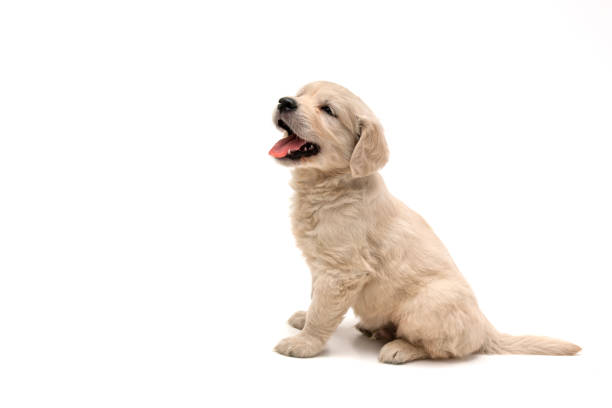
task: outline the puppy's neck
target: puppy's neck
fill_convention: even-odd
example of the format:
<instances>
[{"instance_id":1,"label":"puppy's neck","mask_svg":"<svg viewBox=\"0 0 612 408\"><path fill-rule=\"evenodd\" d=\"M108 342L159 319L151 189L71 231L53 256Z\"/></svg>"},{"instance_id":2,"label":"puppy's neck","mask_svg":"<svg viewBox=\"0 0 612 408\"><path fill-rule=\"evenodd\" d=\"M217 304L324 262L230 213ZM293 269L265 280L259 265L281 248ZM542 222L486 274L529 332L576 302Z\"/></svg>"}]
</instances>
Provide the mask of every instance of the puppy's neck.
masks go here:
<instances>
[{"instance_id":1,"label":"puppy's neck","mask_svg":"<svg viewBox=\"0 0 612 408\"><path fill-rule=\"evenodd\" d=\"M312 168L297 168L293 170L290 185L298 195L320 195L321 193L330 192L340 195L347 193L370 189L381 182L381 176L377 173L372 174L365 177L355 178L347 170L327 171L324 172L320 170Z\"/></svg>"}]
</instances>

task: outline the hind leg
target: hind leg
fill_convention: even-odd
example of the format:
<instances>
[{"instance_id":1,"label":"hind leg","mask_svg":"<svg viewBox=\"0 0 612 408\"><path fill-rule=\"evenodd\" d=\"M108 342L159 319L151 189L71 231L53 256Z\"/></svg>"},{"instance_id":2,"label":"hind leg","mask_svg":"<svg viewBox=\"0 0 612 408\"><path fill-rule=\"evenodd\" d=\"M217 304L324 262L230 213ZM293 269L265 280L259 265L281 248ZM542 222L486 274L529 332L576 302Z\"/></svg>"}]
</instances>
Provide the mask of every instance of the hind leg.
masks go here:
<instances>
[{"instance_id":1,"label":"hind leg","mask_svg":"<svg viewBox=\"0 0 612 408\"><path fill-rule=\"evenodd\" d=\"M407 301L401 306L398 321L397 336L406 340L411 344L420 346L430 359L437 359L460 358L474 353L481 349L486 337L488 322L479 310L474 298L468 290L460 291L450 283L437 282L436 287L422 290L420 294Z\"/></svg>"},{"instance_id":2,"label":"hind leg","mask_svg":"<svg viewBox=\"0 0 612 408\"><path fill-rule=\"evenodd\" d=\"M429 356L424 349L413 345L403 339L396 339L382 346L379 355L379 360L384 363L395 364L402 364L411 361L428 358Z\"/></svg>"}]
</instances>

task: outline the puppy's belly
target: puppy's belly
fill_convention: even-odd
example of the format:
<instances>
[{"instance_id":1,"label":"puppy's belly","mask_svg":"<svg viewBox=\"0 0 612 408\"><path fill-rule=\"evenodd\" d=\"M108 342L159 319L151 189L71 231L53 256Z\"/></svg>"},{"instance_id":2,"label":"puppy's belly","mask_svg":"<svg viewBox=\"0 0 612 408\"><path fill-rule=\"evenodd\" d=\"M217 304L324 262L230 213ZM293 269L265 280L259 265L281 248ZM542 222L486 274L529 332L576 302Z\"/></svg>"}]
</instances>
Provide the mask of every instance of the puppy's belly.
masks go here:
<instances>
[{"instance_id":1,"label":"puppy's belly","mask_svg":"<svg viewBox=\"0 0 612 408\"><path fill-rule=\"evenodd\" d=\"M355 300L353 307L355 315L360 318L362 322L369 329L376 329L386 325L391 322L391 316L401 302L401 296L397 293L397 289L388 283L377 281L372 281L365 285Z\"/></svg>"}]
</instances>

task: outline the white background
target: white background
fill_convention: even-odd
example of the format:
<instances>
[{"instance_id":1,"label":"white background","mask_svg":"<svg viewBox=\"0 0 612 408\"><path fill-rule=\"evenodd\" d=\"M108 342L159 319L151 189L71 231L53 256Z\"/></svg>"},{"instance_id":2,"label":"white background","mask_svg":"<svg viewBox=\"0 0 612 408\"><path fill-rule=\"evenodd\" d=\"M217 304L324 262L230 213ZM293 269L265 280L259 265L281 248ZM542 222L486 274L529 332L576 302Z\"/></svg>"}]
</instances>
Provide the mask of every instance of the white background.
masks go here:
<instances>
[{"instance_id":1,"label":"white background","mask_svg":"<svg viewBox=\"0 0 612 408\"><path fill-rule=\"evenodd\" d=\"M352 2L173 2L149 1L51 2L3 1L0 6L0 407L68 407L329 406L331 402L349 406L610 406L610 297L611 251L612 7L609 1ZM383 121L392 157L382 172L391 191L426 218L444 242L475 291L484 312L500 331L554 336L580 344L584 349L577 357L481 356L453 362L416 362L397 367L377 363L378 344L357 335L350 314L320 357L304 360L283 357L271 351L278 340L295 332L284 323L294 311L308 307L311 279L289 229L289 172L266 154L280 135L270 120L278 97L294 94L303 84L320 78L341 83L362 97Z\"/></svg>"}]
</instances>

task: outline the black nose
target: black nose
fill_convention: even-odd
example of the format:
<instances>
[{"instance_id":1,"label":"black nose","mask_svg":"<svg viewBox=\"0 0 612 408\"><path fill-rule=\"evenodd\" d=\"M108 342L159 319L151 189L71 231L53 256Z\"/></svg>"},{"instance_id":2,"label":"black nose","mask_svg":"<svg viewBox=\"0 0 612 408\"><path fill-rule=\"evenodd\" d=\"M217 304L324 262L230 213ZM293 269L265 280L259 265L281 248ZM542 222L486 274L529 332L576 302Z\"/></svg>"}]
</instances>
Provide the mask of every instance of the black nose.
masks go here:
<instances>
[{"instance_id":1,"label":"black nose","mask_svg":"<svg viewBox=\"0 0 612 408\"><path fill-rule=\"evenodd\" d=\"M295 110L297 107L297 103L294 98L288 97L284 97L279 99L278 109L280 112L289 111Z\"/></svg>"}]
</instances>

